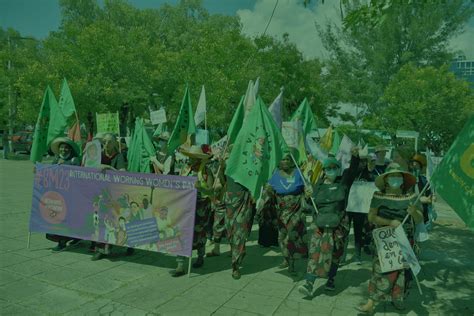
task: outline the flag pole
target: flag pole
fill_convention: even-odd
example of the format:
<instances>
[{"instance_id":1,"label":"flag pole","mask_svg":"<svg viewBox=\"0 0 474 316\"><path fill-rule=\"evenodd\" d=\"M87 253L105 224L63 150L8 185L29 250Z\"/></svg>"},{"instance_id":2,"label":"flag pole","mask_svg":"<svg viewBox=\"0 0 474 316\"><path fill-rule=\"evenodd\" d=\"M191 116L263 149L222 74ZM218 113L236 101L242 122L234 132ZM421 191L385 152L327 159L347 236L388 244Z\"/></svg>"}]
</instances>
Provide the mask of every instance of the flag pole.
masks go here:
<instances>
[{"instance_id":1,"label":"flag pole","mask_svg":"<svg viewBox=\"0 0 474 316\"><path fill-rule=\"evenodd\" d=\"M188 278L190 278L191 272L192 254L189 258L188 263Z\"/></svg>"},{"instance_id":2,"label":"flag pole","mask_svg":"<svg viewBox=\"0 0 474 316\"><path fill-rule=\"evenodd\" d=\"M417 198L414 203L410 204L413 205L417 204L421 197L423 195L430 185L430 184L431 183L427 182L422 190L418 195ZM407 214L401 224L403 227L403 225L406 221L410 215L408 214Z\"/></svg>"},{"instance_id":3,"label":"flag pole","mask_svg":"<svg viewBox=\"0 0 474 316\"><path fill-rule=\"evenodd\" d=\"M303 180L305 186L309 185L308 184L308 181L306 180L297 163L293 155L291 153L290 155L296 168L300 174ZM317 215L319 212L313 197L311 195L310 199Z\"/></svg>"}]
</instances>

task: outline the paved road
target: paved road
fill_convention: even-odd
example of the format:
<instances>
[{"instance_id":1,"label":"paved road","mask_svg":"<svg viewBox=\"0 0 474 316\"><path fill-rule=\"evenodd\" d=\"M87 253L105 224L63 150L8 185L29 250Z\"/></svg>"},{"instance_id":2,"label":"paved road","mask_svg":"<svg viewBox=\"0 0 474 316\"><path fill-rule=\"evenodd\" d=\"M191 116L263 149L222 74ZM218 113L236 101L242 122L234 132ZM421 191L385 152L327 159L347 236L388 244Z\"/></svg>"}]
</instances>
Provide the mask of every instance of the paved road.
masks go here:
<instances>
[{"instance_id":1,"label":"paved road","mask_svg":"<svg viewBox=\"0 0 474 316\"><path fill-rule=\"evenodd\" d=\"M303 260L297 262L298 276L292 278L284 271L276 268L282 259L277 249L260 248L255 242L256 232L252 234L242 272L242 278L236 281L231 278L229 247L225 245L221 257L206 259L203 269L193 271L191 277L171 278L167 272L174 266L174 258L161 254L139 251L132 257L124 257L121 249L110 259L92 262L85 241L69 251L52 254L50 248L54 245L39 234L32 234L30 250L26 249L32 189L32 164L26 161L0 161L0 314L9 315L259 315L356 315L355 306L366 298L371 265L367 256L363 265L349 264L341 268L336 280L336 292L329 292L319 289L312 300L302 298L296 287L301 284L305 265ZM445 205L440 205L440 223L435 226L428 241L424 243L421 259L422 269L420 276L422 296L413 288L407 301L406 315L474 315L474 251L474 234L465 228L456 215ZM377 315L398 315L389 303L376 308ZM324 285L322 279L316 285Z\"/></svg>"}]
</instances>

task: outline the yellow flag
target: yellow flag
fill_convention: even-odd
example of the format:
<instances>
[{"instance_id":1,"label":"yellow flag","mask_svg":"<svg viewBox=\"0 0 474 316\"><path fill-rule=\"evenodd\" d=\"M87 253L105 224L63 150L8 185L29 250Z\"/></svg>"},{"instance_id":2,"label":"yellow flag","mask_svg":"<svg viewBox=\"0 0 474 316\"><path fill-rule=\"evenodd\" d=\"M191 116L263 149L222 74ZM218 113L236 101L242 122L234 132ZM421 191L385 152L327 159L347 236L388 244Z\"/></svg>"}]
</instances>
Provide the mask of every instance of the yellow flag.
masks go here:
<instances>
[{"instance_id":1,"label":"yellow flag","mask_svg":"<svg viewBox=\"0 0 474 316\"><path fill-rule=\"evenodd\" d=\"M321 138L320 143L320 147L326 151L329 152L332 147L333 137L333 130L331 125L326 131L324 135ZM310 180L312 184L315 184L318 180L322 173L322 162L318 160L315 164L312 171Z\"/></svg>"}]
</instances>

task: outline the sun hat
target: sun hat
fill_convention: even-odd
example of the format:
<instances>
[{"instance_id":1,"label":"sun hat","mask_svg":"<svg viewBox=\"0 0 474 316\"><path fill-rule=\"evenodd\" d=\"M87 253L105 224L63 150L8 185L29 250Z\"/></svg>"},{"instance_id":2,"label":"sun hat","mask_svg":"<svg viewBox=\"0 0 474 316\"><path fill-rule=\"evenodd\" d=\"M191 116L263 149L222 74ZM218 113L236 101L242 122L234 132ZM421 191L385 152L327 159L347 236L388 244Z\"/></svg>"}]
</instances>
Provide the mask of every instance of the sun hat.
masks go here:
<instances>
[{"instance_id":1,"label":"sun hat","mask_svg":"<svg viewBox=\"0 0 474 316\"><path fill-rule=\"evenodd\" d=\"M69 145L72 149L73 153L75 156L79 156L79 152L80 153L78 145L71 140L70 138L66 137L58 137L54 139L51 144L51 151L56 155L60 154L59 153L59 148L60 144L64 143Z\"/></svg>"},{"instance_id":2,"label":"sun hat","mask_svg":"<svg viewBox=\"0 0 474 316\"><path fill-rule=\"evenodd\" d=\"M180 153L190 158L199 159L208 159L212 156L203 151L202 147L197 145L193 145L191 146L181 146L179 150Z\"/></svg>"},{"instance_id":3,"label":"sun hat","mask_svg":"<svg viewBox=\"0 0 474 316\"><path fill-rule=\"evenodd\" d=\"M403 175L404 180L403 185L404 185L404 189L407 190L414 186L416 183L416 177L412 174L406 171L397 163L391 163L386 167L386 172L378 176L375 180L375 184L380 190L384 190L385 188L385 177L390 174L399 173Z\"/></svg>"},{"instance_id":4,"label":"sun hat","mask_svg":"<svg viewBox=\"0 0 474 316\"><path fill-rule=\"evenodd\" d=\"M425 167L427 165L427 161L425 156L417 153L410 159L410 161L414 161L418 162L421 166L421 167Z\"/></svg>"}]
</instances>

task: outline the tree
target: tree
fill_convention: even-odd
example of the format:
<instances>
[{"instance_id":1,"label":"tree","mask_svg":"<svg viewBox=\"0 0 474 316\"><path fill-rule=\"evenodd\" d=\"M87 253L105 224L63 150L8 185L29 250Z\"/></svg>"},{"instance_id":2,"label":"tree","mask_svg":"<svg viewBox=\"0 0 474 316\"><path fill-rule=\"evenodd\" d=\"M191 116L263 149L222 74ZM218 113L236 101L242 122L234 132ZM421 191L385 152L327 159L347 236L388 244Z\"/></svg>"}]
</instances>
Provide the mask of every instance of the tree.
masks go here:
<instances>
[{"instance_id":1,"label":"tree","mask_svg":"<svg viewBox=\"0 0 474 316\"><path fill-rule=\"evenodd\" d=\"M438 67L451 60L452 53L449 49L448 42L452 37L461 32L465 24L473 14L473 8L470 3L462 0L439 2L413 1L409 3L394 1L382 1L374 7L358 1L342 1L345 13L344 22L344 27L340 28L331 23L325 26L319 26L319 31L326 49L330 52L331 58L327 64L329 88L333 89L338 100L357 104L366 104L371 114L378 115L384 111L385 104L381 98L392 77L405 65L409 63L418 66L431 66Z\"/></svg>"},{"instance_id":2,"label":"tree","mask_svg":"<svg viewBox=\"0 0 474 316\"><path fill-rule=\"evenodd\" d=\"M467 82L455 79L454 74L450 73L447 66L436 68L431 66L418 68L412 64L408 64L399 71L390 82L386 89L382 98L387 104L383 122L376 120L379 125L393 132L397 130L414 130L420 132L422 145L439 153L448 149L467 120L474 112L474 95Z\"/></svg>"},{"instance_id":3,"label":"tree","mask_svg":"<svg viewBox=\"0 0 474 316\"><path fill-rule=\"evenodd\" d=\"M49 84L57 95L62 78L67 78L82 122L89 111L96 112L118 111L125 102L129 104L132 116L146 116L151 97L159 105L165 105L169 120L173 121L178 112L185 84L189 85L192 102L195 107L202 84L206 86L208 110L208 127L225 130L249 80L260 76L262 98L269 104L279 92L281 86L285 86L285 104L289 106L288 115L305 96L312 102L314 112L324 120L326 95L320 78L321 64L318 60L303 60L301 52L285 37L278 39L267 37L250 38L243 35L238 17L209 14L202 6L200 0L182 0L175 6L166 4L158 9L139 10L123 0L105 0L101 6L97 0L60 0L62 21L58 32L51 32L47 38L39 42L38 51L12 79L24 99L19 108L19 122L30 123L35 122L45 85Z\"/></svg>"}]
</instances>

